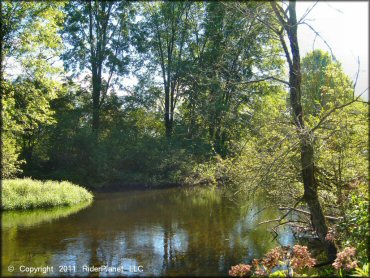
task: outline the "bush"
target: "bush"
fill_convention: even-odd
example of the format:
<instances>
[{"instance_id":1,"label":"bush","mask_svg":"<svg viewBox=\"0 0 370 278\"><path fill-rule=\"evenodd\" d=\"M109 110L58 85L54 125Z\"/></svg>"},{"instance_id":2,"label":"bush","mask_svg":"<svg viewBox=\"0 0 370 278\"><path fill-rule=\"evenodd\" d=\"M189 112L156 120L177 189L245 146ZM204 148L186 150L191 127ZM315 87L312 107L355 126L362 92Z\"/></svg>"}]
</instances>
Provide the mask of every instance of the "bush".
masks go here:
<instances>
[{"instance_id":1,"label":"bush","mask_svg":"<svg viewBox=\"0 0 370 278\"><path fill-rule=\"evenodd\" d=\"M24 179L13 179L3 180L2 189L2 202L1 209L6 210L28 209L61 206L70 206L85 202L91 202L93 198L92 194L84 188L78 186L66 181L61 182L53 181L47 181L43 182L26 178Z\"/></svg>"},{"instance_id":2,"label":"bush","mask_svg":"<svg viewBox=\"0 0 370 278\"><path fill-rule=\"evenodd\" d=\"M354 246L357 250L359 259L363 261L367 259L367 255L366 253L368 246L368 239L370 235L368 223L368 206L369 208L368 192L366 189L366 185L362 185L364 186L358 188L358 190L354 190L350 195L350 199L346 205L345 215L345 219L340 223L338 228L339 234L339 240L344 247Z\"/></svg>"}]
</instances>

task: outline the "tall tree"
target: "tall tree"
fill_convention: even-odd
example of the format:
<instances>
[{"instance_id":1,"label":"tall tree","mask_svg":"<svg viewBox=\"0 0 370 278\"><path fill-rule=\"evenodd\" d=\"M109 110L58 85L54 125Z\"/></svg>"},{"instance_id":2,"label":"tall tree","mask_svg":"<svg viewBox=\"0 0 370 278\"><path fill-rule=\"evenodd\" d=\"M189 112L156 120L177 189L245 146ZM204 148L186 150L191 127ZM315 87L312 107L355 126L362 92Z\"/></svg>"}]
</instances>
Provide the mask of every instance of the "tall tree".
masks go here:
<instances>
[{"instance_id":1,"label":"tall tree","mask_svg":"<svg viewBox=\"0 0 370 278\"><path fill-rule=\"evenodd\" d=\"M353 98L353 83L349 77L345 74L339 62L332 59L328 53L321 50L315 50L305 56L302 60L302 103L304 111L309 111L309 115L305 117L307 123L310 127L315 129L315 172L318 181L322 187L326 186L332 189L336 194L337 200L337 204L345 221L348 217L345 213L345 201L348 196L345 192L356 184L365 180L366 164L367 156L365 150L366 150L367 138L362 135L367 132L368 128L366 124L366 103L360 102L352 102ZM349 105L333 112L323 121L320 120L336 107L345 105L349 103Z\"/></svg>"},{"instance_id":2,"label":"tall tree","mask_svg":"<svg viewBox=\"0 0 370 278\"><path fill-rule=\"evenodd\" d=\"M300 142L301 169L304 188L304 199L308 206L311 213L311 218L312 224L320 240L326 248L329 260L334 260L337 252L337 247L333 241L327 240L326 236L328 232L328 228L322 208L319 200L317 187L318 187L317 181L315 177L314 150L314 135L312 131L306 124L303 116L301 78L302 80L301 66L301 62L297 32L298 28L298 22L296 14L296 1L290 1L285 11L280 5L275 2L271 2L271 6L281 26L278 31L280 41L284 50L289 69L289 82L290 102L292 109L293 119ZM289 39L289 48L286 43L284 37L284 31Z\"/></svg>"},{"instance_id":3,"label":"tall tree","mask_svg":"<svg viewBox=\"0 0 370 278\"><path fill-rule=\"evenodd\" d=\"M280 68L281 63L275 43L269 39L270 31L254 17L247 17L239 10L230 10L222 3L215 2L206 4L205 14L200 37L202 50L194 60L197 68L192 68L193 82L188 86L194 90L189 94L189 99L195 99L190 94L197 95L198 103L197 113L204 116L204 122L208 129L208 135L216 153L226 156L227 142L237 134L240 129L247 124L247 120L240 112L241 108L263 91L252 84L263 75L267 75ZM240 4L243 8L258 14L258 3L252 2ZM263 55L268 55L270 59L269 63L262 63Z\"/></svg>"},{"instance_id":4,"label":"tall tree","mask_svg":"<svg viewBox=\"0 0 370 278\"><path fill-rule=\"evenodd\" d=\"M63 56L66 67L76 73L86 69L91 75L92 99L92 128L95 133L99 130L100 120L100 111L109 90L112 86L112 81L116 80L127 72L129 43L128 44L129 30L129 26L134 14L130 4L126 1L94 1L90 1L77 3L72 1L66 6L66 17L63 34L64 43L66 43L67 49Z\"/></svg>"},{"instance_id":5,"label":"tall tree","mask_svg":"<svg viewBox=\"0 0 370 278\"><path fill-rule=\"evenodd\" d=\"M333 66L338 67L338 63L334 63L328 53L326 53L320 50L316 50L310 53L302 59L302 104L307 114L312 115L319 115L323 107L325 107L328 102L333 99L330 97L331 93L326 90L331 87L333 79L327 73L328 66L331 67Z\"/></svg>"},{"instance_id":6,"label":"tall tree","mask_svg":"<svg viewBox=\"0 0 370 278\"><path fill-rule=\"evenodd\" d=\"M167 139L171 137L173 127L175 107L178 102L181 90L181 79L183 74L182 69L183 62L185 59L187 42L190 34L190 21L191 9L194 3L187 2L160 2L148 3L144 9L145 16L140 25L139 35L137 35L138 49L141 53L149 51L147 56L153 62L155 66L159 68L163 86L164 94L164 121Z\"/></svg>"},{"instance_id":7,"label":"tall tree","mask_svg":"<svg viewBox=\"0 0 370 278\"><path fill-rule=\"evenodd\" d=\"M61 39L58 33L63 20L63 2L25 2L3 1L1 8L1 55L2 63L1 82L2 92L1 97L3 122L2 127L2 153L5 163L3 167L6 177L18 172L19 163L16 162L19 153L29 162L32 156L32 150L36 135L41 132L41 125L52 123L52 112L50 108L50 101L57 96L59 89L58 77L60 77L61 69L53 64L60 53L61 47Z\"/></svg>"}]
</instances>

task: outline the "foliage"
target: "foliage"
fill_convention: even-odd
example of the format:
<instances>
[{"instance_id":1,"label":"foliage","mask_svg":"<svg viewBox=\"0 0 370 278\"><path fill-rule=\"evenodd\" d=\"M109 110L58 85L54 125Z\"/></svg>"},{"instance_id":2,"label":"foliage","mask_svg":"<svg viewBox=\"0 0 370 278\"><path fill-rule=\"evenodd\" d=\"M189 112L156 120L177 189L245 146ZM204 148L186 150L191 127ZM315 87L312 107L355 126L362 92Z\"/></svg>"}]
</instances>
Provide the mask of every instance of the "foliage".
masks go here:
<instances>
[{"instance_id":1,"label":"foliage","mask_svg":"<svg viewBox=\"0 0 370 278\"><path fill-rule=\"evenodd\" d=\"M308 121L310 128L314 130L316 153L316 161L317 173L319 180L321 186L325 188L332 187L336 189L338 201L344 199L342 192L353 184L362 180L365 178L367 155L366 149L367 141L364 134L367 134L368 127L366 123L367 111L367 107L365 103L353 101L353 92L352 83L347 75L345 75L339 63L331 60L328 53L317 50L307 55L303 60L302 67L304 73L302 79L306 98L304 104L307 110L313 110L308 105L315 104L315 111L310 112ZM341 106L345 107L338 109Z\"/></svg>"},{"instance_id":2,"label":"foliage","mask_svg":"<svg viewBox=\"0 0 370 278\"><path fill-rule=\"evenodd\" d=\"M337 230L338 232L338 237L344 247L354 246L357 250L358 256L362 261L366 259L367 255L368 241L369 236L368 217L369 202L367 194L366 195L367 190L364 185L362 186L350 195L350 199L348 203L346 201L346 207L345 214L346 216L343 220L338 226Z\"/></svg>"},{"instance_id":3,"label":"foliage","mask_svg":"<svg viewBox=\"0 0 370 278\"><path fill-rule=\"evenodd\" d=\"M107 73L122 73L126 70L124 66L128 63L126 51L128 47L128 23L134 11L129 9L129 4L125 2L92 2L90 6L88 2L76 4L78 3L69 2L64 9L66 16L62 33L63 40L67 47L62 57L66 60L65 66L77 74L87 68L91 71L94 65L90 62L99 63L100 59L102 64L102 72L107 71Z\"/></svg>"},{"instance_id":4,"label":"foliage","mask_svg":"<svg viewBox=\"0 0 370 278\"><path fill-rule=\"evenodd\" d=\"M260 260L255 259L252 261L252 265L241 265L233 266L229 272L230 275L233 276L243 277L249 274L253 274L254 276L285 277L292 277L300 271L311 268L316 264L316 260L311 257L311 255L306 246L294 245L293 248L289 247L277 247L271 250Z\"/></svg>"},{"instance_id":5,"label":"foliage","mask_svg":"<svg viewBox=\"0 0 370 278\"><path fill-rule=\"evenodd\" d=\"M47 55L52 55L52 53L60 48L61 39L57 34L64 17L62 10L65 2L25 2L3 1L1 10L2 24L1 40L2 42L2 58L7 58L14 57L18 59L35 57L40 63L47 62Z\"/></svg>"},{"instance_id":6,"label":"foliage","mask_svg":"<svg viewBox=\"0 0 370 278\"><path fill-rule=\"evenodd\" d=\"M3 180L2 189L2 210L8 210L27 209L51 207L56 206L70 206L85 202L92 202L93 195L90 192L83 188L66 181L61 182L49 181L42 182L26 178L24 179L10 179Z\"/></svg>"},{"instance_id":7,"label":"foliage","mask_svg":"<svg viewBox=\"0 0 370 278\"><path fill-rule=\"evenodd\" d=\"M91 89L92 107L92 127L96 135L100 127L101 106L104 104L108 91L112 89L114 83L127 72L129 44L128 45L130 23L135 12L127 1L120 2L106 1L96 2L84 2L78 3L70 2L65 8L66 18L62 32L64 41L66 48L62 56L66 68L72 70L74 76L81 76L85 69L90 75L88 76Z\"/></svg>"},{"instance_id":8,"label":"foliage","mask_svg":"<svg viewBox=\"0 0 370 278\"><path fill-rule=\"evenodd\" d=\"M357 268L357 262L358 261L354 260L355 255L355 251L356 249L352 247L346 247L343 251L338 253L337 256L337 257L333 264L332 264L335 269L340 269L342 268L346 270L347 271L352 269Z\"/></svg>"},{"instance_id":9,"label":"foliage","mask_svg":"<svg viewBox=\"0 0 370 278\"><path fill-rule=\"evenodd\" d=\"M292 247L277 247L267 252L261 260L253 259L252 264L241 264L232 266L229 272L229 276L244 277L261 277L297 277L304 277L308 276L316 277L319 275L325 277L332 277L335 273L337 277L367 277L369 270L369 263L364 263L362 267L359 267L356 258L356 249L353 247L347 247L336 255L337 256L331 267L323 270L314 271L312 268L316 265L316 260L312 258L307 246L296 245Z\"/></svg>"},{"instance_id":10,"label":"foliage","mask_svg":"<svg viewBox=\"0 0 370 278\"><path fill-rule=\"evenodd\" d=\"M251 266L249 265L244 264L240 264L238 265L232 266L229 272L230 277L231 276L240 277L246 277L250 272Z\"/></svg>"},{"instance_id":11,"label":"foliage","mask_svg":"<svg viewBox=\"0 0 370 278\"><path fill-rule=\"evenodd\" d=\"M0 81L2 82L1 86L4 93L2 96L2 108L1 115L2 121L1 144L2 163L1 164L1 179L9 178L21 173L20 165L24 162L19 157L21 149L19 145L17 144L16 139L14 132L18 132L22 130L22 126L16 122L15 117L16 112L15 105L14 93L14 89L12 85L5 81Z\"/></svg>"},{"instance_id":12,"label":"foliage","mask_svg":"<svg viewBox=\"0 0 370 278\"><path fill-rule=\"evenodd\" d=\"M369 263L365 263L362 268L357 267L355 270L353 275L351 276L358 277L369 277L370 273L370 265Z\"/></svg>"},{"instance_id":13,"label":"foliage","mask_svg":"<svg viewBox=\"0 0 370 278\"><path fill-rule=\"evenodd\" d=\"M61 69L53 64L61 49L61 39L58 33L63 16L62 10L64 2L24 2L4 1L1 9L3 26L1 34L2 38L2 74L1 78L2 96L2 115L3 119L2 134L2 178L9 178L21 173L21 165L28 168L32 160L32 154L35 143L39 139L44 127L53 123L53 114L50 108L50 101L56 98L60 89L58 79Z\"/></svg>"}]
</instances>

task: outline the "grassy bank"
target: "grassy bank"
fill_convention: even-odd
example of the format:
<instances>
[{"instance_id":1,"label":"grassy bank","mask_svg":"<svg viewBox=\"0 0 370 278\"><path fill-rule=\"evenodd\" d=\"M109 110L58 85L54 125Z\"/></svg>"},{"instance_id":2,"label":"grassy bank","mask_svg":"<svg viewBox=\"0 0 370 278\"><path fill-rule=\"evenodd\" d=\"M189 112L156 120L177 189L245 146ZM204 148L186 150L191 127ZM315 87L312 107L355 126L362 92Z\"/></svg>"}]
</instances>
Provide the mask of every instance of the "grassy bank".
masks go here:
<instances>
[{"instance_id":1,"label":"grassy bank","mask_svg":"<svg viewBox=\"0 0 370 278\"><path fill-rule=\"evenodd\" d=\"M4 210L12 210L29 209L62 206L71 206L86 202L91 202L93 198L92 194L84 188L65 181L61 182L53 181L47 181L43 182L27 178L23 179L11 179L2 181L2 203L1 208Z\"/></svg>"}]
</instances>

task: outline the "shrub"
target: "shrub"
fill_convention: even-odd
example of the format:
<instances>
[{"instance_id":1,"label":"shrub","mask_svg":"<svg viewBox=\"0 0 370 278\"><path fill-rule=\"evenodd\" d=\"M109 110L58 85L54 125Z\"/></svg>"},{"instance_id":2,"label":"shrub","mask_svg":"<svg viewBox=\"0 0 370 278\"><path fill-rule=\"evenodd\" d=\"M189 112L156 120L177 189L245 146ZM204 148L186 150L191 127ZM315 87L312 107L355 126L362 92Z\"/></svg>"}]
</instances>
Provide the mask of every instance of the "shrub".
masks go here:
<instances>
[{"instance_id":1,"label":"shrub","mask_svg":"<svg viewBox=\"0 0 370 278\"><path fill-rule=\"evenodd\" d=\"M292 247L277 247L269 251L263 258L259 260L255 259L252 261L252 265L241 265L233 266L229 272L230 276L237 276L241 277L245 276L251 272L255 276L272 276L285 277L287 276L292 277L294 272L300 271L311 268L316 264L316 260L312 258L307 246L296 245Z\"/></svg>"},{"instance_id":2,"label":"shrub","mask_svg":"<svg viewBox=\"0 0 370 278\"><path fill-rule=\"evenodd\" d=\"M337 256L337 257L332 265L336 269L344 268L345 270L349 270L354 269L358 267L357 262L354 258L355 258L355 248L351 247L346 247L343 251L338 253Z\"/></svg>"},{"instance_id":3,"label":"shrub","mask_svg":"<svg viewBox=\"0 0 370 278\"><path fill-rule=\"evenodd\" d=\"M251 267L252 266L244 264L240 264L238 265L232 266L230 272L229 270L229 274L230 276L241 277L245 277L250 273Z\"/></svg>"}]
</instances>

